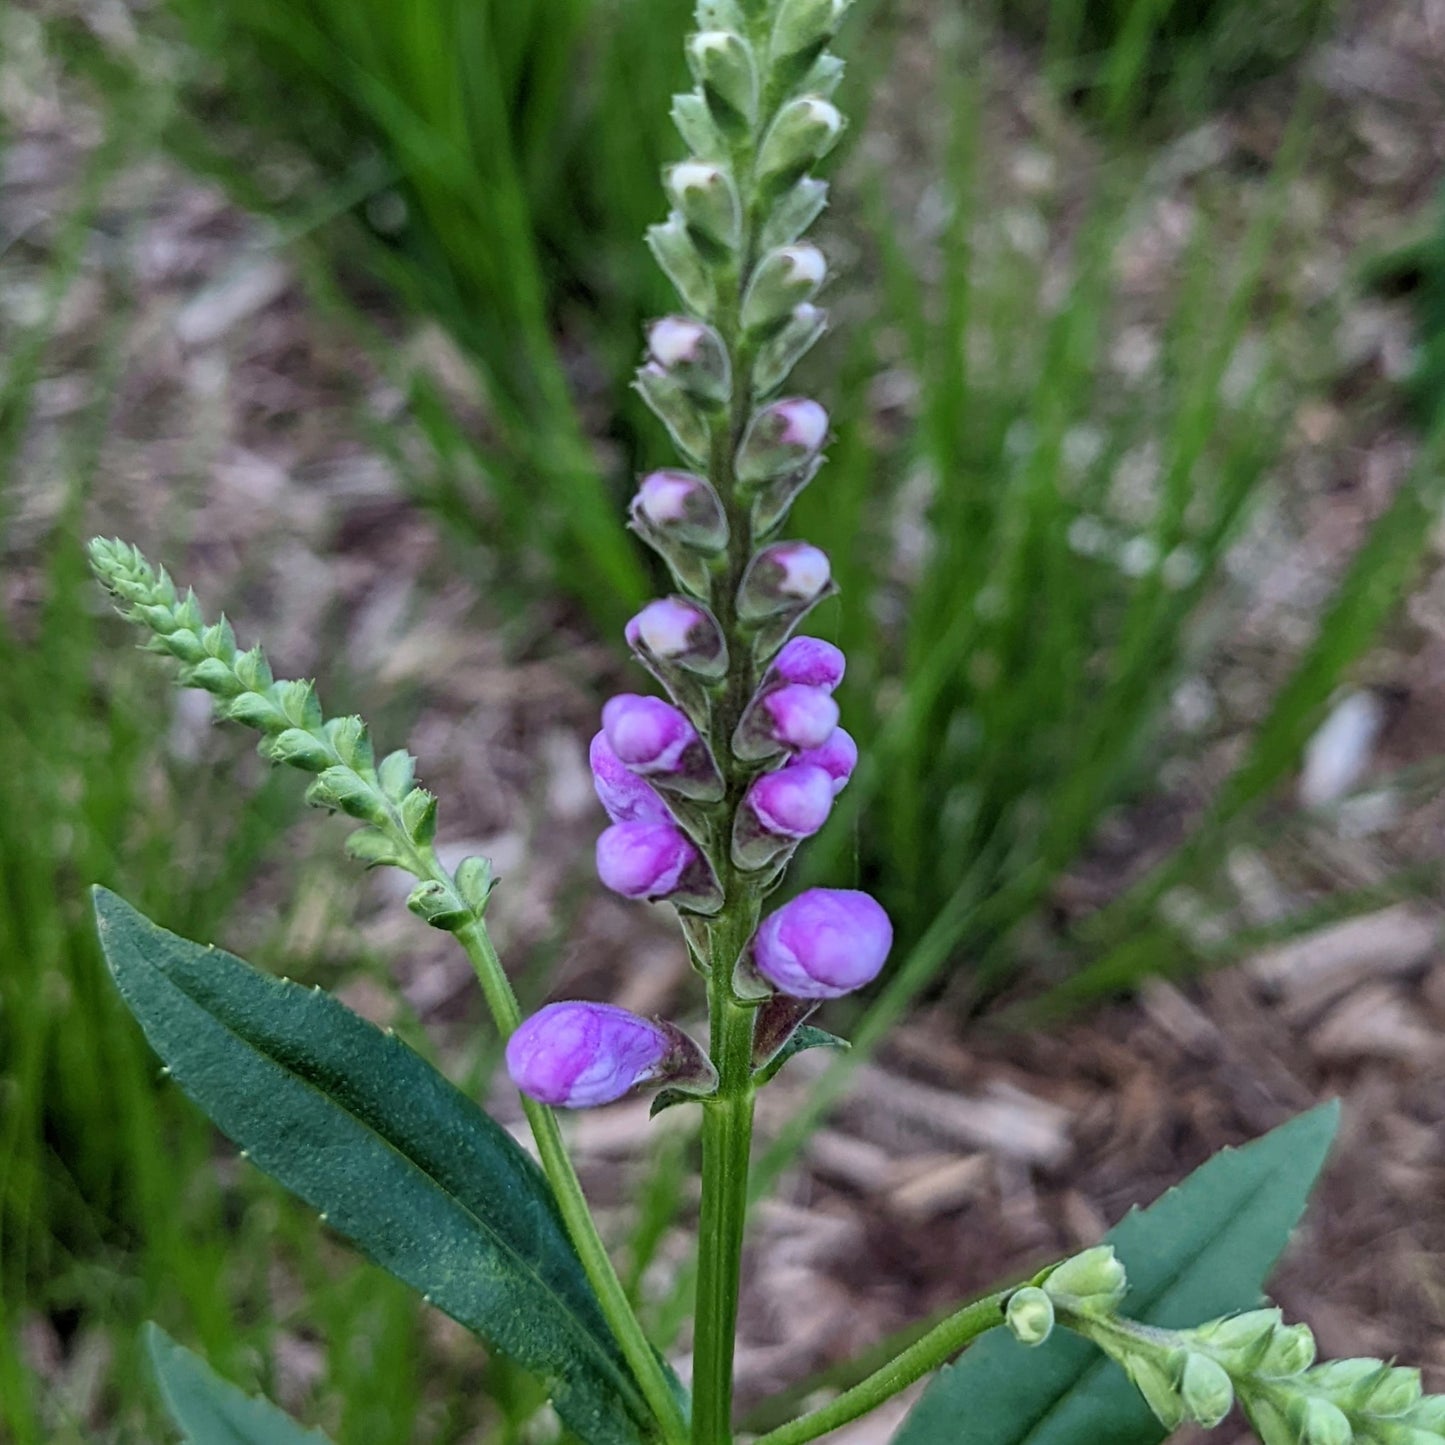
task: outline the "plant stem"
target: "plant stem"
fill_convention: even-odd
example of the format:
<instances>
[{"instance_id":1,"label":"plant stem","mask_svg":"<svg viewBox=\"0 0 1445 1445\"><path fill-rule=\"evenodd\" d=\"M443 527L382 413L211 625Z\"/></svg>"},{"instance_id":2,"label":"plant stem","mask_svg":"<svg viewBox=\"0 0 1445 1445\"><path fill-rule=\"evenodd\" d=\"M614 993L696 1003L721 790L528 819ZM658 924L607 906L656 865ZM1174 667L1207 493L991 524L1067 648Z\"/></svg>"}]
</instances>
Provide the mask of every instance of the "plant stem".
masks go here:
<instances>
[{"instance_id":1,"label":"plant stem","mask_svg":"<svg viewBox=\"0 0 1445 1445\"><path fill-rule=\"evenodd\" d=\"M638 1384L669 1445L678 1445L687 1438L687 1426L678 1399L630 1304L587 1205L580 1181L565 1147L554 1111L522 1094L521 1099L544 1170L586 1274L598 1296L599 1303ZM456 936L472 964L495 1024L504 1039L514 1033L520 1022L520 1008L485 925L480 921L463 926ZM437 878L449 881L444 869L432 858L429 862Z\"/></svg>"},{"instance_id":2,"label":"plant stem","mask_svg":"<svg viewBox=\"0 0 1445 1445\"><path fill-rule=\"evenodd\" d=\"M693 1445L726 1445L731 1439L732 1385L742 1246L747 1208L747 1188L754 1105L752 1062L754 1007L736 999L732 991L732 967L756 925L757 903L745 900L709 932L710 976L711 1058L720 1078L717 1095L705 1102L702 1133L702 1202L699 1223L699 1269L694 1338Z\"/></svg>"},{"instance_id":3,"label":"plant stem","mask_svg":"<svg viewBox=\"0 0 1445 1445\"><path fill-rule=\"evenodd\" d=\"M981 1335L1004 1323L1004 1305L1012 1291L1004 1290L974 1302L949 1317L882 1368L823 1407L760 1437L753 1445L803 1445L867 1413L941 1365Z\"/></svg>"}]
</instances>

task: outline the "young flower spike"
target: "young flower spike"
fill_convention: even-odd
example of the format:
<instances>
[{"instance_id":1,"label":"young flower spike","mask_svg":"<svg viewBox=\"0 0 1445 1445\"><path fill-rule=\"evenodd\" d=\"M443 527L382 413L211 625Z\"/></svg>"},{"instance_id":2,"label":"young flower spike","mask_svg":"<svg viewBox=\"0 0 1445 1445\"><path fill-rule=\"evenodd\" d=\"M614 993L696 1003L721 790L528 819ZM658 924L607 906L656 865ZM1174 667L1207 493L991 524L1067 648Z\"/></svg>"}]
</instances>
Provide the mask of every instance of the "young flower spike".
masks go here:
<instances>
[{"instance_id":1,"label":"young flower spike","mask_svg":"<svg viewBox=\"0 0 1445 1445\"><path fill-rule=\"evenodd\" d=\"M620 1099L636 1086L658 1078L674 1043L662 1027L618 1007L597 1003L565 1002L551 1004L524 1021L509 1039L506 1049L507 1070L519 1091L549 1106L572 1108L594 1107Z\"/></svg>"},{"instance_id":2,"label":"young flower spike","mask_svg":"<svg viewBox=\"0 0 1445 1445\"><path fill-rule=\"evenodd\" d=\"M608 816L614 823L631 822L666 822L671 817L663 800L648 782L626 766L613 749L604 732L599 731L590 743L589 758L595 791Z\"/></svg>"},{"instance_id":3,"label":"young flower spike","mask_svg":"<svg viewBox=\"0 0 1445 1445\"><path fill-rule=\"evenodd\" d=\"M752 948L752 963L761 976L782 992L797 998L837 998L866 985L879 974L892 944L892 926L884 910L872 897L859 891L815 888L805 891L766 918L757 931Z\"/></svg>"}]
</instances>

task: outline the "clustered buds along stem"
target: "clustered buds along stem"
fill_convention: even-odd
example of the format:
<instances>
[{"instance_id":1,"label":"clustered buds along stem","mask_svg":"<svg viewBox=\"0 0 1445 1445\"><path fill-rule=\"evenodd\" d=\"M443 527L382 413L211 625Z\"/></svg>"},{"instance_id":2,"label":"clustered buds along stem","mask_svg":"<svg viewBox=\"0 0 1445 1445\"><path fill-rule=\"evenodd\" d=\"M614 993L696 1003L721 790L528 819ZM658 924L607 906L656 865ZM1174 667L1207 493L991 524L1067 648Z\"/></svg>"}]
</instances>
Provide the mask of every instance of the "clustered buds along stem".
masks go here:
<instances>
[{"instance_id":1,"label":"clustered buds along stem","mask_svg":"<svg viewBox=\"0 0 1445 1445\"><path fill-rule=\"evenodd\" d=\"M1307 1325L1284 1323L1279 1309L1260 1309L1221 1318L1190 1329L1172 1330L1136 1323L1115 1313L1128 1288L1124 1268L1111 1247L1103 1245L1063 1262L1034 1284L1016 1291L1006 1305L1006 1324L1023 1343L1041 1343L1051 1318L1092 1341L1122 1367L1164 1427L1172 1431L1188 1420L1209 1430L1222 1423L1237 1402L1264 1445L1438 1445L1445 1440L1445 1396L1424 1396L1419 1371L1371 1359L1344 1359L1316 1365L1316 1343Z\"/></svg>"},{"instance_id":2,"label":"clustered buds along stem","mask_svg":"<svg viewBox=\"0 0 1445 1445\"><path fill-rule=\"evenodd\" d=\"M813 1005L869 984L883 968L892 929L880 905L860 891L811 889L760 920L762 898L777 885L794 850L823 826L859 760L833 694L844 676L844 655L826 640L792 635L804 616L836 591L827 554L805 540L776 540L792 503L818 472L831 425L825 408L808 397L775 395L827 322L816 300L828 277L825 257L801 235L821 211L828 188L808 172L842 134L843 119L830 99L842 67L825 49L846 11L846 0L702 0L686 55L697 88L674 99L673 118L691 155L663 174L671 214L648 232L649 245L677 290L683 310L650 324L637 389L674 438L686 466L644 475L631 505L631 526L667 563L680 591L647 604L626 627L626 642L669 697L624 694L608 701L590 754L596 790L612 824L597 841L597 868L604 884L627 898L670 903L683 914L694 959L708 976L716 1065L726 1013L734 1022L773 996L800 1001L765 1012L795 1028ZM579 1015L543 1012L528 1031L573 1028ZM519 1087L535 1092L535 1074L513 1068ZM721 1089L751 1088L723 1071ZM770 1044L769 1059L786 1058L781 1037ZM650 1064L635 1082L663 1082ZM604 1050L612 1033L589 1033Z\"/></svg>"}]
</instances>

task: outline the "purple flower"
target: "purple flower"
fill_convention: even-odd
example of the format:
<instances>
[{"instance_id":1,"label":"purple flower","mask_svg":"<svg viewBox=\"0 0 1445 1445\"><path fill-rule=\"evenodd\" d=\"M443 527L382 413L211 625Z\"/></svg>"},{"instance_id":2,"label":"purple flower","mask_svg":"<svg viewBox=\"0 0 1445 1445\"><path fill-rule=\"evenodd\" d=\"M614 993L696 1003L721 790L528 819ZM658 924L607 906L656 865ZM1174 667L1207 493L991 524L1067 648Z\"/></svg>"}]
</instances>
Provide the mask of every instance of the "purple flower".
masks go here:
<instances>
[{"instance_id":1,"label":"purple flower","mask_svg":"<svg viewBox=\"0 0 1445 1445\"><path fill-rule=\"evenodd\" d=\"M651 901L664 899L680 891L687 876L701 866L701 858L695 846L675 825L667 821L633 821L614 824L599 836L596 847L596 866L601 881L611 890L627 898Z\"/></svg>"},{"instance_id":2,"label":"purple flower","mask_svg":"<svg viewBox=\"0 0 1445 1445\"><path fill-rule=\"evenodd\" d=\"M644 775L668 774L682 772L688 752L701 743L696 730L679 709L657 698L632 694L623 694L610 699L604 706L602 715L603 731L616 756L628 767Z\"/></svg>"},{"instance_id":3,"label":"purple flower","mask_svg":"<svg viewBox=\"0 0 1445 1445\"><path fill-rule=\"evenodd\" d=\"M743 577L738 596L739 616L753 620L785 612L800 613L828 594L832 585L829 560L825 552L808 542L792 541L772 544L755 555Z\"/></svg>"},{"instance_id":4,"label":"purple flower","mask_svg":"<svg viewBox=\"0 0 1445 1445\"><path fill-rule=\"evenodd\" d=\"M836 688L844 676L846 661L844 654L838 647L824 640L807 636L796 636L787 641L772 662L769 677L780 682L822 688L830 692Z\"/></svg>"},{"instance_id":5,"label":"purple flower","mask_svg":"<svg viewBox=\"0 0 1445 1445\"><path fill-rule=\"evenodd\" d=\"M757 778L748 791L746 803L764 831L777 837L800 839L816 833L827 820L834 797L833 779L823 768L809 764L796 763Z\"/></svg>"},{"instance_id":6,"label":"purple flower","mask_svg":"<svg viewBox=\"0 0 1445 1445\"><path fill-rule=\"evenodd\" d=\"M656 1078L672 1048L672 1041L662 1028L617 1006L582 1002L561 1002L547 1006L523 1022L507 1042L506 1059L509 1074L519 1091L545 1104L575 1109L614 1102L640 1083Z\"/></svg>"},{"instance_id":7,"label":"purple flower","mask_svg":"<svg viewBox=\"0 0 1445 1445\"><path fill-rule=\"evenodd\" d=\"M872 981L879 974L892 943L892 928L885 911L869 895L855 890L808 889L765 919L754 938L752 960L759 973L783 993L800 998L831 998L846 994Z\"/></svg>"},{"instance_id":8,"label":"purple flower","mask_svg":"<svg viewBox=\"0 0 1445 1445\"><path fill-rule=\"evenodd\" d=\"M610 819L615 823L645 821L666 821L671 817L667 808L652 786L626 766L613 749L604 732L599 732L592 740L589 750L589 757L596 793Z\"/></svg>"},{"instance_id":9,"label":"purple flower","mask_svg":"<svg viewBox=\"0 0 1445 1445\"><path fill-rule=\"evenodd\" d=\"M717 676L726 669L727 654L721 633L713 617L699 605L678 597L666 597L649 603L626 624L625 637L630 647L663 662L672 662L691 671Z\"/></svg>"},{"instance_id":10,"label":"purple flower","mask_svg":"<svg viewBox=\"0 0 1445 1445\"><path fill-rule=\"evenodd\" d=\"M850 734L840 727L835 729L828 740L819 747L798 753L793 765L811 764L821 768L830 776L834 796L841 792L850 779L858 761L858 747Z\"/></svg>"},{"instance_id":11,"label":"purple flower","mask_svg":"<svg viewBox=\"0 0 1445 1445\"><path fill-rule=\"evenodd\" d=\"M827 691L821 688L797 684L787 684L766 694L761 700L759 710L764 715L766 729L772 740L791 750L802 751L820 747L827 742L836 728L839 717L838 705Z\"/></svg>"}]
</instances>

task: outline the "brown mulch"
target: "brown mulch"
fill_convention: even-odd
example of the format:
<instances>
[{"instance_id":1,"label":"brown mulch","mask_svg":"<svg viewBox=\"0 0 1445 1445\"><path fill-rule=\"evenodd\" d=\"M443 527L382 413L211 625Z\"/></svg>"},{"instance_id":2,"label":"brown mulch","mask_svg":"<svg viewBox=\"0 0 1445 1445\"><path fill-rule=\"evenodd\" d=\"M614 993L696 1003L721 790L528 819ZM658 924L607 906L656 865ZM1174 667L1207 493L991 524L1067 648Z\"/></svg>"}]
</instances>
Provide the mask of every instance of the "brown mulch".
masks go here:
<instances>
[{"instance_id":1,"label":"brown mulch","mask_svg":"<svg viewBox=\"0 0 1445 1445\"><path fill-rule=\"evenodd\" d=\"M390 458L357 441L359 415L405 428L392 384L308 303L274 236L176 168L152 159L125 172L110 194L104 230L62 309L11 510L3 595L20 614L37 600L26 561L61 509L52 463L89 395L105 321L123 310L127 367L110 414L90 520L163 551L183 579L226 601L246 635L263 635L280 670L335 678L348 704L416 716L407 739L442 797L446 846L493 855L506 882L496 901L496 933L508 958L561 969L554 986L690 1019L700 1006L675 933L662 918L596 895L588 880L588 848L598 826L583 757L599 694L620 676L613 653L583 638L562 609L541 602L527 619L498 619L450 544L409 501ZM1393 906L1186 987L1162 983L1067 1026L1034 1034L966 1033L945 1009L919 1015L900 1031L757 1218L739 1354L742 1393L754 1400L995 1279L1093 1239L1133 1203L1148 1201L1215 1150L1253 1137L1321 1098L1345 1100L1341 1143L1275 1289L1285 1310L1314 1324L1325 1354L1370 1352L1421 1363L1433 1388L1445 1389L1445 968L1438 911L1424 902ZM1434 0L1368 7L1317 63L1350 139L1315 254L1325 284L1344 286L1348 259L1366 239L1387 239L1439 179L1438 102L1426 99L1431 58L1445 60L1445 7ZM14 11L3 101L10 127L0 212L6 235L24 236L0 278L7 316L32 315L80 162L96 135ZM1332 574L1409 460L1398 417L1360 423L1342 381L1302 410L1285 482L1300 523L1289 533L1287 578ZM460 1073L472 1060L477 1012L465 963L400 909L394 880L366 882L360 937L394 966L402 994ZM1436 752L1445 624L1434 575L1411 603L1409 625L1372 659L1369 679L1401 699L1375 768ZM350 874L329 875L292 896L291 859L278 860L256 890L279 907L289 952L316 958L357 1008L391 1017L398 1004L373 975L346 972L355 941ZM573 1122L588 1181L618 1227L650 1136L643 1105L628 1104ZM1334 340L1338 377L1396 377L1409 344L1402 308L1355 297ZM1439 855L1440 818L1428 807L1379 832L1329 841L1352 876L1373 877L1402 832L1410 855ZM175 700L174 746L199 751L245 747L184 696ZM1296 596L1261 588L1250 625L1273 637L1315 604L1308 585ZM768 1097L763 1126L785 1113L814 1066L800 1059ZM686 1254L682 1231L664 1243L657 1284ZM858 1442L884 1439L895 1412L849 1432ZM1242 151L1253 142L1242 118L1225 142ZM446 344L428 335L415 349L433 360ZM655 1127L689 1128L682 1110Z\"/></svg>"}]
</instances>

